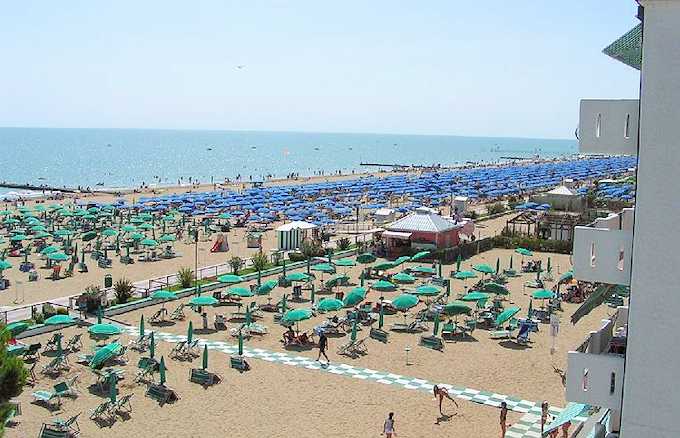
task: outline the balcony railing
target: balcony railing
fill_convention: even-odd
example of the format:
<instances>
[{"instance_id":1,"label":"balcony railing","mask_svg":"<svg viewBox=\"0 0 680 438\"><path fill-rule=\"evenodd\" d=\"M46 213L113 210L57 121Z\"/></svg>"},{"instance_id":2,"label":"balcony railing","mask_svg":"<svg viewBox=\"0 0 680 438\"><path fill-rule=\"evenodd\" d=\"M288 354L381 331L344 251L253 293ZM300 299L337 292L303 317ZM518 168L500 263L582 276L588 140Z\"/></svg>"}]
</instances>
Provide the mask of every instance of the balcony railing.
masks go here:
<instances>
[{"instance_id":1,"label":"balcony railing","mask_svg":"<svg viewBox=\"0 0 680 438\"><path fill-rule=\"evenodd\" d=\"M628 99L624 100L605 100L583 99L580 103L579 125L578 134L580 151L584 153L637 155L638 147L639 100Z\"/></svg>"}]
</instances>

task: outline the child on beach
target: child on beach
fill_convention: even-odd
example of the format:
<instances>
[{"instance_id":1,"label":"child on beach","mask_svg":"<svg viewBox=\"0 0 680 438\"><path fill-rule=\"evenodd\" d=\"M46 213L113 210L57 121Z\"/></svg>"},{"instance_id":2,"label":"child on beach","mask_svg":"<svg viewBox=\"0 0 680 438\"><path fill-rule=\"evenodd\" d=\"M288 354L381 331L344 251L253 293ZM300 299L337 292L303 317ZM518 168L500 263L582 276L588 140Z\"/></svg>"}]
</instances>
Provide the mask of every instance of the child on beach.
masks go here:
<instances>
[{"instance_id":1,"label":"child on beach","mask_svg":"<svg viewBox=\"0 0 680 438\"><path fill-rule=\"evenodd\" d=\"M500 418L501 438L505 438L505 436L507 429L507 414L508 410L506 402L502 402L501 405Z\"/></svg>"},{"instance_id":2,"label":"child on beach","mask_svg":"<svg viewBox=\"0 0 680 438\"><path fill-rule=\"evenodd\" d=\"M385 421L383 427L383 431L380 435L384 435L388 438L396 437L395 425L394 420L394 412L389 412L388 417Z\"/></svg>"},{"instance_id":3,"label":"child on beach","mask_svg":"<svg viewBox=\"0 0 680 438\"><path fill-rule=\"evenodd\" d=\"M457 409L459 407L457 403L449 394L445 387L439 387L438 385L434 385L433 390L435 398L435 401L439 397L439 411L441 415L444 415L442 411L442 406L443 398L445 397L452 401L456 406Z\"/></svg>"}]
</instances>

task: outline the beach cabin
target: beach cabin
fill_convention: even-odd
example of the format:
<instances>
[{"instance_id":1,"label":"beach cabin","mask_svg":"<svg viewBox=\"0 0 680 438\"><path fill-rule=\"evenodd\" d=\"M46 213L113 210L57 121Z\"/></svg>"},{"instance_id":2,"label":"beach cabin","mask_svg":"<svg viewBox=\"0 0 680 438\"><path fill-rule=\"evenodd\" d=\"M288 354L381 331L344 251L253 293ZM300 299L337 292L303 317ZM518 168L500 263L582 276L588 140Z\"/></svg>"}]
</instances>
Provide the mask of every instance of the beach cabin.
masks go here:
<instances>
[{"instance_id":1,"label":"beach cabin","mask_svg":"<svg viewBox=\"0 0 680 438\"><path fill-rule=\"evenodd\" d=\"M396 257L409 253L413 250L430 250L454 247L459 244L460 238L459 234L464 227L464 223L455 223L435 213L431 209L422 207L417 209L412 213L386 226L382 236L386 249L388 257Z\"/></svg>"},{"instance_id":2,"label":"beach cabin","mask_svg":"<svg viewBox=\"0 0 680 438\"><path fill-rule=\"evenodd\" d=\"M381 225L395 221L395 215L396 213L394 209L388 208L380 208L375 211L373 216L375 225Z\"/></svg>"},{"instance_id":3,"label":"beach cabin","mask_svg":"<svg viewBox=\"0 0 680 438\"><path fill-rule=\"evenodd\" d=\"M574 190L565 185L560 185L547 192L531 197L531 201L540 204L549 204L553 210L576 212L581 212L585 211L587 204L585 196L579 194Z\"/></svg>"},{"instance_id":4,"label":"beach cabin","mask_svg":"<svg viewBox=\"0 0 680 438\"><path fill-rule=\"evenodd\" d=\"M316 229L317 225L302 221L294 221L281 226L276 229L279 250L292 250L300 247L304 239L308 237L311 238L312 230Z\"/></svg>"}]
</instances>

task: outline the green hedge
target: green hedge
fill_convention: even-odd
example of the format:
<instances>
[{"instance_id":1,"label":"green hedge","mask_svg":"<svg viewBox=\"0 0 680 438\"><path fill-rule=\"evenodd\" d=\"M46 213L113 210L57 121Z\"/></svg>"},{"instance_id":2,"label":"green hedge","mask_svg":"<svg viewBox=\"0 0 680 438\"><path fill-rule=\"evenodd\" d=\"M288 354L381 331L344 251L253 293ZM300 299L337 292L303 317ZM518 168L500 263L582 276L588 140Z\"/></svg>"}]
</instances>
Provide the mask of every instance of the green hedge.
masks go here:
<instances>
[{"instance_id":1,"label":"green hedge","mask_svg":"<svg viewBox=\"0 0 680 438\"><path fill-rule=\"evenodd\" d=\"M568 241L538 239L533 237L519 236L510 237L506 236L494 236L493 241L494 247L499 247L509 249L520 247L535 251L551 252L565 254L572 254L572 242Z\"/></svg>"}]
</instances>

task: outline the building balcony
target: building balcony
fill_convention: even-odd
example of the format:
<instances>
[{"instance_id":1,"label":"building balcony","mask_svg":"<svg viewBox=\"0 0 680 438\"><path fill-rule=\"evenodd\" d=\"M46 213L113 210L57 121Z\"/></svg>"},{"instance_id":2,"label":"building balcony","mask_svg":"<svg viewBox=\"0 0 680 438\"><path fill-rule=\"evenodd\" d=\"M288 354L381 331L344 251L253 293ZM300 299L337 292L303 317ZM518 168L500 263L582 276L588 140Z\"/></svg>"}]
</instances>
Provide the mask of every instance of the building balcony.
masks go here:
<instances>
[{"instance_id":1,"label":"building balcony","mask_svg":"<svg viewBox=\"0 0 680 438\"><path fill-rule=\"evenodd\" d=\"M598 219L589 226L577 226L574 230L573 257L573 267L574 277L578 280L628 286L630 282L632 254L632 245L633 209L624 209L622 213Z\"/></svg>"},{"instance_id":2,"label":"building balcony","mask_svg":"<svg viewBox=\"0 0 680 438\"><path fill-rule=\"evenodd\" d=\"M577 350L568 352L568 361L566 395L566 399L571 402L583 403L619 411L621 407L623 382L624 378L625 353L627 338L627 323L628 307L619 307L617 313L610 319L602 321L602 325L599 330L591 332L586 340Z\"/></svg>"},{"instance_id":3,"label":"building balcony","mask_svg":"<svg viewBox=\"0 0 680 438\"><path fill-rule=\"evenodd\" d=\"M614 100L584 99L580 103L579 126L578 130L579 146L581 153L590 154L629 155L637 155L638 148L639 100L631 99Z\"/></svg>"}]
</instances>

